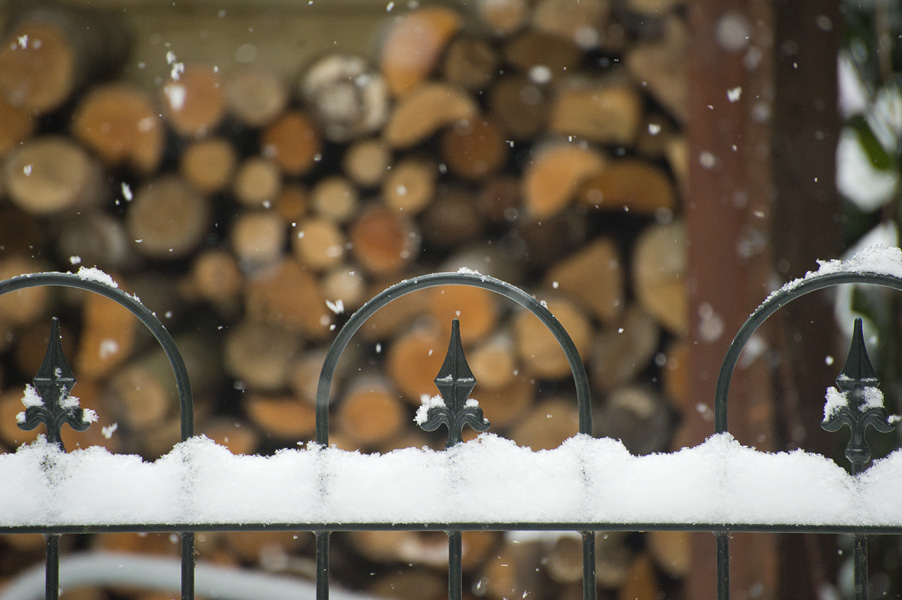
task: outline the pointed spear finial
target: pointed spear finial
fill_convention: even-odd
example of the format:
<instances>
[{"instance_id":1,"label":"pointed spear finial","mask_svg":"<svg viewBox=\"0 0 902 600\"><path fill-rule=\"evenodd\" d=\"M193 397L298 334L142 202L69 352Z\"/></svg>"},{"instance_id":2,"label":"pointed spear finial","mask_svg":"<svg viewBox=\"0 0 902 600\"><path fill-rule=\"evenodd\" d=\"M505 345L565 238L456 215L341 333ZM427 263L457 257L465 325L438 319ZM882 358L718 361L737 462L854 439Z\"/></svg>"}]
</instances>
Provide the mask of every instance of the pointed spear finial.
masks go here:
<instances>
[{"instance_id":1,"label":"pointed spear finial","mask_svg":"<svg viewBox=\"0 0 902 600\"><path fill-rule=\"evenodd\" d=\"M465 424L480 432L488 430L490 425L483 415L482 409L469 396L476 384L476 380L466 360L460 339L459 320L455 318L452 322L451 338L444 362L435 379L435 383L440 393L442 402L427 406L423 419L418 410L418 422L421 428L427 431L433 431L444 423L448 429L447 448L462 441L462 431Z\"/></svg>"},{"instance_id":2,"label":"pointed spear finial","mask_svg":"<svg viewBox=\"0 0 902 600\"><path fill-rule=\"evenodd\" d=\"M47 440L64 450L60 434L61 426L66 422L76 431L84 431L91 425L93 412L86 413L69 395L76 382L74 374L69 366L62 349L58 319L52 318L50 337L47 351L41 366L32 381L37 397L28 403L25 411L19 414L18 425L22 430L32 430L42 423L47 427Z\"/></svg>"}]
</instances>

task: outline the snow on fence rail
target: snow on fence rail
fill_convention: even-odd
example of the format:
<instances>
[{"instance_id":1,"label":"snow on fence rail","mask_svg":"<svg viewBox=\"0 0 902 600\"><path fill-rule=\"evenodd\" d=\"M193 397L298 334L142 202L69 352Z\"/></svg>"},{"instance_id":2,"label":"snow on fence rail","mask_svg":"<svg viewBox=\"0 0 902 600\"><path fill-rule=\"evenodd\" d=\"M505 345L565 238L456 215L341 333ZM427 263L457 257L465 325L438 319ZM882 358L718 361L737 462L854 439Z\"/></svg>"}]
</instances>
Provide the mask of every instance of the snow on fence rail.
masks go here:
<instances>
[{"instance_id":1,"label":"snow on fence rail","mask_svg":"<svg viewBox=\"0 0 902 600\"><path fill-rule=\"evenodd\" d=\"M898 418L887 414L857 323L847 363L828 392L823 427L832 431L847 424L852 432L846 454L851 464L850 473L823 456L800 451L767 454L740 444L728 434L727 401L730 379L743 347L765 319L789 302L810 292L844 283L876 284L902 291L902 249L873 246L847 261L831 261L770 295L739 330L726 354L715 397L715 434L699 446L669 453L633 457L618 440L591 438L591 415L586 372L569 336L543 304L516 287L471 271L428 275L391 286L358 310L340 331L325 360L317 392L317 442L268 457L235 455L204 437L194 437L190 384L179 351L163 325L135 298L119 290L111 278L95 270L27 275L0 282L0 295L28 287L47 285L81 288L104 295L129 309L152 333L164 349L175 374L181 406L182 442L155 462L94 447L65 453L58 432L64 422L82 431L91 421L69 394L75 381L60 348L56 321L45 361L26 394L19 425L30 430L44 423L48 434L0 459L0 533L42 532L47 536L46 599L59 597L59 535L72 532L135 531L175 531L182 537L182 599L194 598L194 531L283 529L314 532L317 539L316 598L324 600L329 596L329 533L338 530L397 529L446 531L449 536L449 598L461 599L461 531L473 529L574 530L583 534L583 598L595 598L594 531L660 529L710 531L717 537L718 598L729 598L729 532L734 531L849 532L855 536L855 599L867 598L867 533L902 533L902 449L863 469L870 460L865 434L867 427L890 432ZM560 342L573 372L580 415L579 433L554 450L534 452L488 432L464 444L460 435L465 424L484 432L490 425L469 393L475 384L460 345L456 321L445 363L435 380L440 393L421 408L417 421L425 428L448 427L448 447L443 451L409 448L375 456L328 447L328 405L333 372L342 352L360 325L389 301L414 290L441 285L471 285L494 291L520 304L537 316Z\"/></svg>"}]
</instances>

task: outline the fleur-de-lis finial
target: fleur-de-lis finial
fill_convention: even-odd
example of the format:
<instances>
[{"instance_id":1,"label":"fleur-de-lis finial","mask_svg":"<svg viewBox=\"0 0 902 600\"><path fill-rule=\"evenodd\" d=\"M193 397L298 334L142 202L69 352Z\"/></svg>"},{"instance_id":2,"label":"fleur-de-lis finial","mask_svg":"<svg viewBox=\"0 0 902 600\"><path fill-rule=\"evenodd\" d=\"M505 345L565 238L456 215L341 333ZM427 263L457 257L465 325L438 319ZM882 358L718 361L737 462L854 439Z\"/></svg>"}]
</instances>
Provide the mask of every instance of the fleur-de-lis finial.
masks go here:
<instances>
[{"instance_id":1,"label":"fleur-de-lis finial","mask_svg":"<svg viewBox=\"0 0 902 600\"><path fill-rule=\"evenodd\" d=\"M863 340L861 319L856 318L849 353L845 365L836 380L836 389L828 388L828 403L825 409L825 417L822 423L822 428L831 432L836 431L847 424L852 432L845 451L845 457L851 462L853 474L858 473L861 467L870 460L870 450L866 438L866 429L870 425L883 434L894 430L894 424L889 418L882 402L883 396L878 388L879 382L876 372L869 359ZM831 403L831 397L836 398L835 402Z\"/></svg>"},{"instance_id":2,"label":"fleur-de-lis finial","mask_svg":"<svg viewBox=\"0 0 902 600\"><path fill-rule=\"evenodd\" d=\"M453 319L451 337L447 354L435 381L443 402L427 409L425 419L419 422L421 428L427 431L434 431L443 423L448 429L446 448L461 442L463 428L466 423L479 432L487 431L491 424L484 418L482 410L475 401L468 398L477 382L467 363L461 343L458 319Z\"/></svg>"},{"instance_id":3,"label":"fleur-de-lis finial","mask_svg":"<svg viewBox=\"0 0 902 600\"><path fill-rule=\"evenodd\" d=\"M60 434L61 426L66 422L76 431L85 431L92 422L92 411L86 415L84 410L78 406L77 402L70 400L69 393L77 382L63 354L60 336L58 319L53 318L48 348L41 366L32 381L40 401L28 405L25 411L19 415L19 427L24 430L32 430L42 423L46 425L48 441L56 444L64 450Z\"/></svg>"}]
</instances>

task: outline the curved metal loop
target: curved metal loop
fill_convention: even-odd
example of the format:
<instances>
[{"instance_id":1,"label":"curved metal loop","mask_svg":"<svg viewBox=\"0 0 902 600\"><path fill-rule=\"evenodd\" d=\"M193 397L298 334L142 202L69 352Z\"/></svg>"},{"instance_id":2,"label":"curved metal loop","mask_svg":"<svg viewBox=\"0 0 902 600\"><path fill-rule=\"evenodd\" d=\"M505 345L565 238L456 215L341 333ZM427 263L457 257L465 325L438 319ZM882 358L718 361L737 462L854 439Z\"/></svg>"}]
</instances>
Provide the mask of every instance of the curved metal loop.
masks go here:
<instances>
[{"instance_id":1,"label":"curved metal loop","mask_svg":"<svg viewBox=\"0 0 902 600\"><path fill-rule=\"evenodd\" d=\"M470 272L450 272L429 274L400 282L376 295L362 306L352 315L339 332L326 355L319 379L316 398L316 440L318 444L328 445L329 407L329 396L336 366L341 355L353 336L368 318L391 301L417 290L446 285L462 285L480 288L495 292L517 303L541 320L559 343L566 357L574 378L579 414L579 433L591 434L591 401L588 379L583 362L571 338L561 324L541 302L518 287L489 276Z\"/></svg>"},{"instance_id":2,"label":"curved metal loop","mask_svg":"<svg viewBox=\"0 0 902 600\"><path fill-rule=\"evenodd\" d=\"M175 377L179 397L181 424L181 440L185 441L193 435L193 402L187 370L183 359L171 335L153 313L134 297L119 289L102 282L84 278L72 273L46 272L18 276L0 282L0 296L27 288L47 286L76 288L96 293L114 301L128 310L147 328L162 347L169 361Z\"/></svg>"},{"instance_id":3,"label":"curved metal loop","mask_svg":"<svg viewBox=\"0 0 902 600\"><path fill-rule=\"evenodd\" d=\"M728 431L727 422L728 394L732 376L742 350L763 322L778 310L790 302L811 292L843 284L865 284L876 285L902 291L902 278L887 274L848 271L830 273L799 280L792 286L779 290L766 299L749 317L740 328L731 343L723 360L717 383L715 394L715 433L723 433Z\"/></svg>"}]
</instances>

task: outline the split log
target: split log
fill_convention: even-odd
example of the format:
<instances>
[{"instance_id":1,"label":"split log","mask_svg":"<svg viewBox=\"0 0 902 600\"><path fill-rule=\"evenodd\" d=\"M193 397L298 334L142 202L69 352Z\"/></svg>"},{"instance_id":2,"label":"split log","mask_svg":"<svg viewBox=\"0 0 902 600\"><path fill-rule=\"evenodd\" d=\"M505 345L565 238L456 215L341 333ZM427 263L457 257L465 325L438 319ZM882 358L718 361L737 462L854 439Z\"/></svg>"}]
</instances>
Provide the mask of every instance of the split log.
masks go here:
<instances>
[{"instance_id":1,"label":"split log","mask_svg":"<svg viewBox=\"0 0 902 600\"><path fill-rule=\"evenodd\" d=\"M640 307L631 305L625 312L620 320L605 328L596 335L589 360L591 381L598 389L607 392L622 386L636 378L644 369L648 367L658 348L660 332L656 322Z\"/></svg>"},{"instance_id":2,"label":"split log","mask_svg":"<svg viewBox=\"0 0 902 600\"><path fill-rule=\"evenodd\" d=\"M655 600L661 597L662 593L653 564L649 557L644 554L640 554L633 560L623 584L618 591L618 600Z\"/></svg>"},{"instance_id":3,"label":"split log","mask_svg":"<svg viewBox=\"0 0 902 600\"><path fill-rule=\"evenodd\" d=\"M415 157L402 159L394 165L383 181L381 190L383 202L391 209L411 215L415 215L421 212L431 201L435 193L438 167L434 161L426 158Z\"/></svg>"},{"instance_id":4,"label":"split log","mask_svg":"<svg viewBox=\"0 0 902 600\"><path fill-rule=\"evenodd\" d=\"M603 27L610 11L610 3L605 0L541 0L535 7L532 14L532 26L539 31L553 34L572 41L585 49L591 49L597 45L599 36L597 31Z\"/></svg>"},{"instance_id":5,"label":"split log","mask_svg":"<svg viewBox=\"0 0 902 600\"><path fill-rule=\"evenodd\" d=\"M185 66L182 72L173 71L173 78L162 87L162 100L165 117L176 133L187 138L203 138L213 133L225 115L225 95L219 73L212 67L197 64Z\"/></svg>"},{"instance_id":6,"label":"split log","mask_svg":"<svg viewBox=\"0 0 902 600\"><path fill-rule=\"evenodd\" d=\"M58 109L79 89L92 80L114 73L128 56L129 32L120 19L109 13L64 7L56 4L47 4L42 6L30 6L12 15L0 48L0 95L11 105L23 108L33 114L44 114Z\"/></svg>"},{"instance_id":7,"label":"split log","mask_svg":"<svg viewBox=\"0 0 902 600\"><path fill-rule=\"evenodd\" d=\"M384 575L368 586L368 593L376 597L400 600L441 600L447 597L448 589L446 578L433 570L420 570L393 570ZM390 532L377 532L383 534Z\"/></svg>"},{"instance_id":8,"label":"split log","mask_svg":"<svg viewBox=\"0 0 902 600\"><path fill-rule=\"evenodd\" d=\"M192 264L190 276L193 289L201 299L209 302L218 303L228 302L237 298L243 286L243 276L233 255L225 250L211 249L202 252L195 256Z\"/></svg>"},{"instance_id":9,"label":"split log","mask_svg":"<svg viewBox=\"0 0 902 600\"><path fill-rule=\"evenodd\" d=\"M683 578L687 576L692 568L691 543L691 533L680 531L650 531L645 535L646 547L655 564L671 577L678 578Z\"/></svg>"},{"instance_id":10,"label":"split log","mask_svg":"<svg viewBox=\"0 0 902 600\"><path fill-rule=\"evenodd\" d=\"M109 375L129 358L135 346L136 328L137 320L128 310L112 301L96 294L88 294L84 301L82 312L82 328L74 365L79 378L99 379Z\"/></svg>"},{"instance_id":11,"label":"split log","mask_svg":"<svg viewBox=\"0 0 902 600\"><path fill-rule=\"evenodd\" d=\"M477 344L467 352L468 362L481 390L496 390L508 386L514 381L519 367L513 335L508 331L499 331Z\"/></svg>"},{"instance_id":12,"label":"split log","mask_svg":"<svg viewBox=\"0 0 902 600\"><path fill-rule=\"evenodd\" d=\"M290 184L283 185L274 203L274 209L282 218L287 223L293 226L308 212L309 194L306 188L298 184Z\"/></svg>"},{"instance_id":13,"label":"split log","mask_svg":"<svg viewBox=\"0 0 902 600\"><path fill-rule=\"evenodd\" d=\"M486 89L497 73L500 60L498 54L489 41L480 37L470 36L459 36L453 40L445 52L442 64L442 79L451 84L473 92Z\"/></svg>"},{"instance_id":14,"label":"split log","mask_svg":"<svg viewBox=\"0 0 902 600\"><path fill-rule=\"evenodd\" d=\"M23 289L8 293L0 297L0 321L12 326L20 326L34 323L39 319L44 316L49 304L50 296L50 289L45 286L36 287ZM39 272L47 270L45 263L21 256L9 256L0 260L0 280L5 280L20 275ZM40 365L39 361L34 371L24 371L28 373L34 373Z\"/></svg>"},{"instance_id":15,"label":"split log","mask_svg":"<svg viewBox=\"0 0 902 600\"><path fill-rule=\"evenodd\" d=\"M521 186L519 179L509 175L500 175L489 178L482 186L477 195L477 207L481 215L491 224L508 225L518 217L522 201Z\"/></svg>"},{"instance_id":16,"label":"split log","mask_svg":"<svg viewBox=\"0 0 902 600\"><path fill-rule=\"evenodd\" d=\"M388 349L386 360L386 370L394 383L401 392L405 400L416 406L420 404L422 396L432 397L438 393L434 380L442 365L448 346L448 337L442 335L438 327L428 321L414 326L394 338Z\"/></svg>"},{"instance_id":17,"label":"split log","mask_svg":"<svg viewBox=\"0 0 902 600\"><path fill-rule=\"evenodd\" d=\"M423 232L426 237L427 245L441 249L454 248L479 239L486 230L470 191L460 185L442 186L438 189L433 200L423 213L420 220Z\"/></svg>"},{"instance_id":18,"label":"split log","mask_svg":"<svg viewBox=\"0 0 902 600\"><path fill-rule=\"evenodd\" d=\"M173 175L167 175L148 182L141 187L128 207L125 218L126 226L137 251L147 257L158 259L175 259L185 257L201 243L208 230L211 216L211 208L207 199L181 179Z\"/></svg>"},{"instance_id":19,"label":"split log","mask_svg":"<svg viewBox=\"0 0 902 600\"><path fill-rule=\"evenodd\" d=\"M477 378L477 386L474 390L473 397L478 400L486 418L490 421L493 430L507 427L521 419L528 411L536 396L536 382L527 376L519 376L518 370L513 372L514 376L507 385L499 388L487 389L483 387L484 376L481 380L474 369L474 374Z\"/></svg>"},{"instance_id":20,"label":"split log","mask_svg":"<svg viewBox=\"0 0 902 600\"><path fill-rule=\"evenodd\" d=\"M616 244L611 238L599 237L585 245L576 252L553 265L546 273L544 280L544 286L567 294L579 301L593 316L606 323L616 320L622 312L625 302L624 271Z\"/></svg>"},{"instance_id":21,"label":"split log","mask_svg":"<svg viewBox=\"0 0 902 600\"><path fill-rule=\"evenodd\" d=\"M384 140L393 148L409 148L425 140L441 128L464 119L476 119L479 109L474 99L465 91L460 88L445 83L427 82L420 85L403 97L396 106L383 132Z\"/></svg>"},{"instance_id":22,"label":"split log","mask_svg":"<svg viewBox=\"0 0 902 600\"><path fill-rule=\"evenodd\" d=\"M534 156L526 167L523 177L523 196L524 206L530 218L537 220L545 219L561 212L573 199L587 179L601 172L606 162L598 151L588 147L570 144L554 144L533 150Z\"/></svg>"},{"instance_id":23,"label":"split log","mask_svg":"<svg viewBox=\"0 0 902 600\"><path fill-rule=\"evenodd\" d=\"M24 385L20 390L0 393L0 437L5 445L11 448L16 448L23 444L35 442L39 434L43 433L42 428L37 428L30 431L24 431L18 427L17 415L26 409L21 401L23 396Z\"/></svg>"},{"instance_id":24,"label":"split log","mask_svg":"<svg viewBox=\"0 0 902 600\"><path fill-rule=\"evenodd\" d=\"M69 210L79 210L98 205L106 198L103 173L98 161L70 139L57 136L48 135L33 138L20 145L6 158L3 167L6 191L13 203L30 213L38 215L50 215Z\"/></svg>"},{"instance_id":25,"label":"split log","mask_svg":"<svg viewBox=\"0 0 902 600\"><path fill-rule=\"evenodd\" d=\"M545 563L545 568L550 578L554 581L561 584L570 584L582 581L583 573L583 543L581 535L576 532L562 532L553 539L546 542L548 549Z\"/></svg>"},{"instance_id":26,"label":"split log","mask_svg":"<svg viewBox=\"0 0 902 600\"><path fill-rule=\"evenodd\" d=\"M375 204L371 204L363 209L351 225L349 235L355 259L367 273L374 275L387 275L399 273L414 260L420 248L420 235L413 222L406 216Z\"/></svg>"},{"instance_id":27,"label":"split log","mask_svg":"<svg viewBox=\"0 0 902 600\"><path fill-rule=\"evenodd\" d=\"M686 123L688 116L689 97L686 55L689 44L689 30L682 18L674 16L667 19L662 37L657 40L640 41L626 54L625 61L627 70L635 80L642 82L656 100L670 111L672 115L681 123Z\"/></svg>"},{"instance_id":28,"label":"split log","mask_svg":"<svg viewBox=\"0 0 902 600\"><path fill-rule=\"evenodd\" d=\"M358 210L359 202L359 193L351 181L341 176L330 176L318 181L312 189L310 194L313 207L319 215L336 223L344 223L351 219Z\"/></svg>"},{"instance_id":29,"label":"split log","mask_svg":"<svg viewBox=\"0 0 902 600\"><path fill-rule=\"evenodd\" d=\"M334 316L327 308L316 279L300 262L287 258L271 266L255 271L247 282L246 288L245 309L249 317L298 332L313 340L324 340L329 336Z\"/></svg>"},{"instance_id":30,"label":"split log","mask_svg":"<svg viewBox=\"0 0 902 600\"><path fill-rule=\"evenodd\" d=\"M335 415L336 427L345 437L361 449L369 449L376 445L386 442L399 435L407 424L409 419L408 410L402 403L400 396L390 381L382 377L373 375L360 375L350 382L337 407Z\"/></svg>"},{"instance_id":31,"label":"split log","mask_svg":"<svg viewBox=\"0 0 902 600\"><path fill-rule=\"evenodd\" d=\"M315 432L315 411L312 407L292 396L267 396L259 394L251 394L242 401L243 408L251 422L255 424L265 437L272 438L276 441L293 443L308 438Z\"/></svg>"},{"instance_id":32,"label":"split log","mask_svg":"<svg viewBox=\"0 0 902 600\"><path fill-rule=\"evenodd\" d=\"M287 227L278 214L270 211L252 211L240 214L233 222L230 234L230 246L241 265L250 268L254 268L274 263L282 258L287 239Z\"/></svg>"},{"instance_id":33,"label":"split log","mask_svg":"<svg viewBox=\"0 0 902 600\"><path fill-rule=\"evenodd\" d=\"M286 387L289 367L300 347L300 340L298 335L277 326L257 321L247 319L230 328L223 343L223 364L228 375L244 383L250 390L275 391Z\"/></svg>"},{"instance_id":34,"label":"split log","mask_svg":"<svg viewBox=\"0 0 902 600\"><path fill-rule=\"evenodd\" d=\"M106 213L95 210L91 210L61 222L59 231L55 235L57 242L57 254L65 262L70 264L74 261L84 265L95 266L107 271L117 270L134 265L135 257L129 236L121 220Z\"/></svg>"},{"instance_id":35,"label":"split log","mask_svg":"<svg viewBox=\"0 0 902 600\"><path fill-rule=\"evenodd\" d=\"M179 170L182 177L188 182L202 192L207 193L215 193L224 189L230 184L238 159L234 146L226 138L213 137L193 142L182 152L179 158Z\"/></svg>"},{"instance_id":36,"label":"split log","mask_svg":"<svg viewBox=\"0 0 902 600\"><path fill-rule=\"evenodd\" d=\"M394 299L372 316L361 326L360 334L364 339L375 342L380 342L391 338L394 334L413 322L425 312L425 299L428 292L422 291L405 295ZM398 278L382 278L370 286L365 296L370 298L398 282Z\"/></svg>"},{"instance_id":37,"label":"split log","mask_svg":"<svg viewBox=\"0 0 902 600\"><path fill-rule=\"evenodd\" d=\"M363 187L374 187L379 185L391 167L391 153L386 147L383 141L376 139L369 139L356 142L349 146L343 157L342 168L346 175L357 184Z\"/></svg>"},{"instance_id":38,"label":"split log","mask_svg":"<svg viewBox=\"0 0 902 600\"><path fill-rule=\"evenodd\" d=\"M460 320L460 332L462 341L466 344L484 338L496 329L498 317L497 296L494 292L477 287L451 285L430 289L427 312L433 317L438 325L441 335L450 339L452 322L455 318Z\"/></svg>"},{"instance_id":39,"label":"split log","mask_svg":"<svg viewBox=\"0 0 902 600\"><path fill-rule=\"evenodd\" d=\"M523 540L513 537L524 534L521 532L511 532L506 534L505 542L494 552L490 554L482 570L480 579L475 586L476 593L495 599L514 598L527 598L534 594L538 597L542 592L544 585L538 565L543 562L545 549L541 539L531 533Z\"/></svg>"},{"instance_id":40,"label":"split log","mask_svg":"<svg viewBox=\"0 0 902 600\"><path fill-rule=\"evenodd\" d=\"M269 207L277 197L281 188L282 180L279 168L273 161L259 156L254 156L243 161L238 167L234 177L232 188L235 198L240 204L250 207Z\"/></svg>"},{"instance_id":41,"label":"split log","mask_svg":"<svg viewBox=\"0 0 902 600\"><path fill-rule=\"evenodd\" d=\"M465 179L478 180L494 173L502 167L507 157L508 146L501 128L492 118L479 117L459 121L444 131L441 138L441 153L445 163L451 172Z\"/></svg>"},{"instance_id":42,"label":"split log","mask_svg":"<svg viewBox=\"0 0 902 600\"><path fill-rule=\"evenodd\" d=\"M571 375L571 369L559 344L543 323L527 311L522 310L516 315L514 325L520 359L530 372L541 378L550 379L561 379ZM547 300L547 307L567 331L581 356L586 357L594 334L592 324L583 311L576 303L562 296Z\"/></svg>"},{"instance_id":43,"label":"split log","mask_svg":"<svg viewBox=\"0 0 902 600\"><path fill-rule=\"evenodd\" d=\"M649 112L644 116L642 125L640 126L636 143L636 148L640 155L651 158L666 158L668 146L679 134L671 118L658 112Z\"/></svg>"},{"instance_id":44,"label":"split log","mask_svg":"<svg viewBox=\"0 0 902 600\"><path fill-rule=\"evenodd\" d=\"M586 242L588 230L585 212L581 207L569 207L552 217L543 220L519 219L514 223L514 230L520 239L513 241L521 243L526 248L514 246L510 251L522 253L528 259L531 269L545 269L575 252Z\"/></svg>"},{"instance_id":45,"label":"split log","mask_svg":"<svg viewBox=\"0 0 902 600\"><path fill-rule=\"evenodd\" d=\"M0 96L0 160L6 156L21 143L31 137L36 127L36 120L26 108L12 105ZM0 195L2 195L2 186L0 186Z\"/></svg>"},{"instance_id":46,"label":"split log","mask_svg":"<svg viewBox=\"0 0 902 600\"><path fill-rule=\"evenodd\" d=\"M548 92L524 75L518 74L500 76L492 86L489 92L488 102L491 114L503 127L511 138L518 141L528 141L544 129L548 120Z\"/></svg>"},{"instance_id":47,"label":"split log","mask_svg":"<svg viewBox=\"0 0 902 600\"><path fill-rule=\"evenodd\" d=\"M320 135L314 123L308 115L299 111L287 111L264 128L261 135L260 144L263 156L274 161L286 175L294 176L303 175L310 171L320 156L322 143Z\"/></svg>"},{"instance_id":48,"label":"split log","mask_svg":"<svg viewBox=\"0 0 902 600\"><path fill-rule=\"evenodd\" d=\"M554 397L542 401L531 408L526 416L515 424L511 432L511 439L519 445L530 448L534 451L553 449L559 447L563 442L579 433L579 420L577 403L573 397Z\"/></svg>"},{"instance_id":49,"label":"split log","mask_svg":"<svg viewBox=\"0 0 902 600\"><path fill-rule=\"evenodd\" d=\"M253 128L265 126L283 112L287 105L289 93L287 87L281 78L271 71L258 65L241 67L226 74L224 86L224 95L226 112L241 124Z\"/></svg>"},{"instance_id":50,"label":"split log","mask_svg":"<svg viewBox=\"0 0 902 600\"><path fill-rule=\"evenodd\" d=\"M620 531L616 532L597 532L596 537L596 581L602 588L613 589L621 587L627 579L632 559L632 554L627 546L629 533Z\"/></svg>"},{"instance_id":51,"label":"split log","mask_svg":"<svg viewBox=\"0 0 902 600\"><path fill-rule=\"evenodd\" d=\"M291 244L295 255L301 263L313 270L318 272L327 270L337 266L342 262L345 252L345 237L340 227L333 221L325 218L313 217L300 222L291 237Z\"/></svg>"},{"instance_id":52,"label":"split log","mask_svg":"<svg viewBox=\"0 0 902 600\"><path fill-rule=\"evenodd\" d=\"M432 5L409 12L393 20L384 35L379 56L379 66L392 93L396 96L401 96L411 91L427 78L435 68L439 57L446 45L462 26L462 19L456 11L444 6Z\"/></svg>"},{"instance_id":53,"label":"split log","mask_svg":"<svg viewBox=\"0 0 902 600\"><path fill-rule=\"evenodd\" d=\"M536 85L543 85L574 70L584 54L574 41L558 34L531 29L518 33L504 44L504 56L507 62L524 74Z\"/></svg>"},{"instance_id":54,"label":"split log","mask_svg":"<svg viewBox=\"0 0 902 600\"><path fill-rule=\"evenodd\" d=\"M323 296L333 302L341 301L344 311L348 313L357 309L368 299L365 279L359 271L343 263L333 268L322 276L321 285Z\"/></svg>"},{"instance_id":55,"label":"split log","mask_svg":"<svg viewBox=\"0 0 902 600\"><path fill-rule=\"evenodd\" d=\"M132 432L143 432L160 427L164 420L177 406L174 377L168 364L164 364L154 356L141 358L115 370L111 377L105 381L103 392L104 413ZM133 442L142 440L136 438Z\"/></svg>"},{"instance_id":56,"label":"split log","mask_svg":"<svg viewBox=\"0 0 902 600\"><path fill-rule=\"evenodd\" d=\"M632 454L641 455L667 450L672 433L672 418L665 401L650 387L643 385L630 385L614 391L608 397L598 416L598 425L597 430L600 436L619 439Z\"/></svg>"},{"instance_id":57,"label":"split log","mask_svg":"<svg viewBox=\"0 0 902 600\"><path fill-rule=\"evenodd\" d=\"M156 171L162 161L165 139L165 130L157 110L147 93L128 83L117 82L94 87L82 100L72 118L71 129L73 135L111 167L126 165L142 175L147 175Z\"/></svg>"},{"instance_id":58,"label":"split log","mask_svg":"<svg viewBox=\"0 0 902 600\"><path fill-rule=\"evenodd\" d=\"M635 159L622 159L608 163L602 171L586 180L579 194L581 202L587 206L605 210L637 213L641 215L654 215L663 210L671 214L675 207L675 194L671 180L661 168L651 162Z\"/></svg>"},{"instance_id":59,"label":"split log","mask_svg":"<svg viewBox=\"0 0 902 600\"><path fill-rule=\"evenodd\" d=\"M275 549L283 553L297 553L305 549L309 537L300 535L293 532L273 531L234 531L224 532L223 539L228 551L245 563L262 564L266 555Z\"/></svg>"},{"instance_id":60,"label":"split log","mask_svg":"<svg viewBox=\"0 0 902 600\"><path fill-rule=\"evenodd\" d=\"M662 325L675 334L683 336L688 332L688 313L686 285L686 232L682 222L675 222L664 225L653 225L641 233L636 243L633 259L632 276L636 297L644 308Z\"/></svg>"},{"instance_id":61,"label":"split log","mask_svg":"<svg viewBox=\"0 0 902 600\"><path fill-rule=\"evenodd\" d=\"M689 390L690 373L689 368L689 343L683 339L670 344L664 354L664 363L661 367L661 375L664 392L671 405L678 408L682 412L695 410Z\"/></svg>"},{"instance_id":62,"label":"split log","mask_svg":"<svg viewBox=\"0 0 902 600\"><path fill-rule=\"evenodd\" d=\"M303 76L300 87L300 96L307 104L320 124L325 138L333 142L344 143L376 132L383 127L389 115L389 92L385 77L362 57L343 54L330 54L316 61Z\"/></svg>"},{"instance_id":63,"label":"split log","mask_svg":"<svg viewBox=\"0 0 902 600\"><path fill-rule=\"evenodd\" d=\"M616 79L594 82L572 77L561 84L550 108L549 130L560 135L571 135L597 143L630 146L634 144L641 124L643 109L643 101L639 92L629 81Z\"/></svg>"},{"instance_id":64,"label":"split log","mask_svg":"<svg viewBox=\"0 0 902 600\"><path fill-rule=\"evenodd\" d=\"M480 19L494 35L499 36L509 35L522 27L526 21L530 9L527 0L479 0L476 9Z\"/></svg>"}]
</instances>

